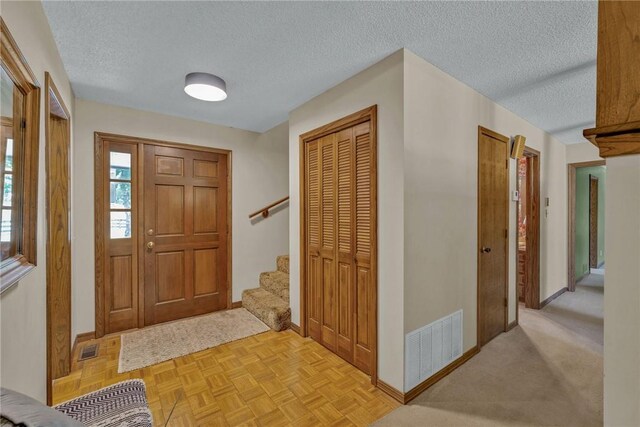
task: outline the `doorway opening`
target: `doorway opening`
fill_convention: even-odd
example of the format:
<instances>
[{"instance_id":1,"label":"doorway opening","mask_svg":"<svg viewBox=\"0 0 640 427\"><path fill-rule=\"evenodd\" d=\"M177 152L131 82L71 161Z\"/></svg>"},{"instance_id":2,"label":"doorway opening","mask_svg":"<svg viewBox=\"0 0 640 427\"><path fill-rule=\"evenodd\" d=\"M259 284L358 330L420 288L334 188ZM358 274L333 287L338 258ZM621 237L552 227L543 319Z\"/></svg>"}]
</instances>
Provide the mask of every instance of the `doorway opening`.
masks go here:
<instances>
[{"instance_id":1,"label":"doorway opening","mask_svg":"<svg viewBox=\"0 0 640 427\"><path fill-rule=\"evenodd\" d=\"M568 291L575 291L577 283L587 278L591 274L604 275L605 256L604 227L605 212L604 207L606 172L605 160L599 161L570 164L568 168L569 177L569 212Z\"/></svg>"},{"instance_id":2,"label":"doorway opening","mask_svg":"<svg viewBox=\"0 0 640 427\"><path fill-rule=\"evenodd\" d=\"M517 188L519 196L517 206L517 222L518 226L517 241L517 298L516 307L522 304L527 308L540 309L540 178L540 153L533 149L526 147L524 151L524 157L517 160Z\"/></svg>"}]
</instances>

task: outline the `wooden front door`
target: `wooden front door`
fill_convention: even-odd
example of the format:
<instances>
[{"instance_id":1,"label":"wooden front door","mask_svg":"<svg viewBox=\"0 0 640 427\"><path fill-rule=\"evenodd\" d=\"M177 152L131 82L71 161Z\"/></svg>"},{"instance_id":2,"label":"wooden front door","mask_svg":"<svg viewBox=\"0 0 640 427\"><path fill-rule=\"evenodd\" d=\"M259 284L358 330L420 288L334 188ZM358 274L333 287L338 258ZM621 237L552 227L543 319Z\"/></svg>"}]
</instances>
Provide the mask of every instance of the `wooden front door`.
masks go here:
<instances>
[{"instance_id":1,"label":"wooden front door","mask_svg":"<svg viewBox=\"0 0 640 427\"><path fill-rule=\"evenodd\" d=\"M145 300L145 325L153 324L214 311L227 307L228 292L227 279L227 173L226 156L214 153L151 145L145 145L144 207L145 268L144 278Z\"/></svg>"},{"instance_id":2,"label":"wooden front door","mask_svg":"<svg viewBox=\"0 0 640 427\"><path fill-rule=\"evenodd\" d=\"M508 273L508 206L509 168L508 157L509 139L487 129L479 128L478 171L478 325L479 345L484 345L500 333L506 330L507 316Z\"/></svg>"},{"instance_id":3,"label":"wooden front door","mask_svg":"<svg viewBox=\"0 0 640 427\"><path fill-rule=\"evenodd\" d=\"M304 249L305 259L304 281L306 285L306 312L305 321L309 335L317 341L366 373L373 375L375 360L376 279L374 271L375 251L375 213L376 209L375 188L375 143L371 119L307 141L303 140L304 164L304 198L303 219L306 241Z\"/></svg>"},{"instance_id":4,"label":"wooden front door","mask_svg":"<svg viewBox=\"0 0 640 427\"><path fill-rule=\"evenodd\" d=\"M598 190L599 182L598 177L589 174L589 251L589 268L598 268Z\"/></svg>"},{"instance_id":5,"label":"wooden front door","mask_svg":"<svg viewBox=\"0 0 640 427\"><path fill-rule=\"evenodd\" d=\"M230 211L229 152L152 140L96 133L96 336L220 310L229 307L231 289L229 281L230 237L228 218Z\"/></svg>"}]
</instances>

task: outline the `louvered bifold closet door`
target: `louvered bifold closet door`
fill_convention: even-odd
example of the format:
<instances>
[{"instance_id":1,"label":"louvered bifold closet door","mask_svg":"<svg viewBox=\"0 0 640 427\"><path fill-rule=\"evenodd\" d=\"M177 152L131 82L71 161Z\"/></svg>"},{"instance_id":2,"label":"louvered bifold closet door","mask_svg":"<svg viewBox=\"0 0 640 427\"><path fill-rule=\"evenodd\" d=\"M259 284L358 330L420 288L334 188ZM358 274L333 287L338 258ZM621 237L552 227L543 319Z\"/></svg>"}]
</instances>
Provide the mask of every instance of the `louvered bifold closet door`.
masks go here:
<instances>
[{"instance_id":1,"label":"louvered bifold closet door","mask_svg":"<svg viewBox=\"0 0 640 427\"><path fill-rule=\"evenodd\" d=\"M316 341L321 342L322 285L320 250L321 239L320 230L320 139L305 144L305 180L307 197L305 201L306 205L307 243L307 255L306 270L308 327L309 335Z\"/></svg>"},{"instance_id":2,"label":"louvered bifold closet door","mask_svg":"<svg viewBox=\"0 0 640 427\"><path fill-rule=\"evenodd\" d=\"M337 322L337 284L336 278L337 262L336 258L337 226L336 204L337 200L336 166L337 162L336 143L336 134L331 134L321 139L320 146L321 215L321 249L320 247L322 286L322 302L321 343L333 351L337 352L336 340Z\"/></svg>"},{"instance_id":3,"label":"louvered bifold closet door","mask_svg":"<svg viewBox=\"0 0 640 427\"><path fill-rule=\"evenodd\" d=\"M375 281L372 275L372 264L375 260L374 230L375 218L372 217L376 211L374 192L374 184L372 180L376 166L374 161L370 122L365 122L354 127L355 151L355 280L356 287L355 304L356 321L355 326L355 351L353 363L360 369L367 373L371 373L372 367L372 351L375 345L375 311L368 309L375 306L375 295L374 291Z\"/></svg>"},{"instance_id":4,"label":"louvered bifold closet door","mask_svg":"<svg viewBox=\"0 0 640 427\"><path fill-rule=\"evenodd\" d=\"M338 316L337 323L337 354L353 364L354 356L354 327L356 318L355 303L355 272L354 268L355 254L354 248L355 232L355 164L354 128L349 128L337 133L337 218L338 222L337 243L337 307Z\"/></svg>"},{"instance_id":5,"label":"louvered bifold closet door","mask_svg":"<svg viewBox=\"0 0 640 427\"><path fill-rule=\"evenodd\" d=\"M374 209L372 174L375 168L369 121L326 136L305 144L305 158L307 258L306 268L308 333L311 337L366 373L371 373L372 361L372 348L375 338L375 312L369 309L375 302L374 283L371 276L372 262L375 256L372 213Z\"/></svg>"}]
</instances>

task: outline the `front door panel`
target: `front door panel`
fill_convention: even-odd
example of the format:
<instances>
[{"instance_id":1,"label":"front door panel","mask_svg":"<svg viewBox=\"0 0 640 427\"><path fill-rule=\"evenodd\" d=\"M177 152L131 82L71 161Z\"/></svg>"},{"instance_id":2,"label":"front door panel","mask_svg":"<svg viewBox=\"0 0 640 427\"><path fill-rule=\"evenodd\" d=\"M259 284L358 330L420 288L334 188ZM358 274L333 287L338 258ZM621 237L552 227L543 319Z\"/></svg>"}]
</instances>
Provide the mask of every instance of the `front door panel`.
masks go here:
<instances>
[{"instance_id":1,"label":"front door panel","mask_svg":"<svg viewBox=\"0 0 640 427\"><path fill-rule=\"evenodd\" d=\"M214 311L227 307L228 295L227 268L227 160L225 155L163 146L145 145L144 172L145 211L144 215L145 285L145 325L153 324Z\"/></svg>"}]
</instances>

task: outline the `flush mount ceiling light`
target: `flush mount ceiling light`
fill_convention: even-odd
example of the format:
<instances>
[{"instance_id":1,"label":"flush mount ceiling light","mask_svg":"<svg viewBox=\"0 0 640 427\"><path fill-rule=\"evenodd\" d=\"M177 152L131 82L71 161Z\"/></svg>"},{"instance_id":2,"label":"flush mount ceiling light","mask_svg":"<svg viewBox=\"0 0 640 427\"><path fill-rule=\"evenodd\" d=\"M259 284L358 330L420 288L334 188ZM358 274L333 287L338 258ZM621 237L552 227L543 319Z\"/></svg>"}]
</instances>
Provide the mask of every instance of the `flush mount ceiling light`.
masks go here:
<instances>
[{"instance_id":1,"label":"flush mount ceiling light","mask_svg":"<svg viewBox=\"0 0 640 427\"><path fill-rule=\"evenodd\" d=\"M225 81L219 77L208 73L194 72L186 75L185 80L185 87L184 89L187 94L197 99L207 101L221 101L227 98L226 87Z\"/></svg>"}]
</instances>

